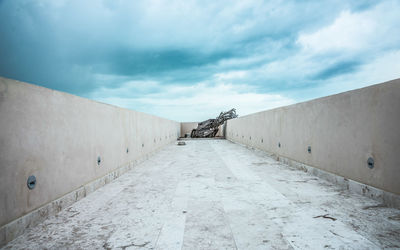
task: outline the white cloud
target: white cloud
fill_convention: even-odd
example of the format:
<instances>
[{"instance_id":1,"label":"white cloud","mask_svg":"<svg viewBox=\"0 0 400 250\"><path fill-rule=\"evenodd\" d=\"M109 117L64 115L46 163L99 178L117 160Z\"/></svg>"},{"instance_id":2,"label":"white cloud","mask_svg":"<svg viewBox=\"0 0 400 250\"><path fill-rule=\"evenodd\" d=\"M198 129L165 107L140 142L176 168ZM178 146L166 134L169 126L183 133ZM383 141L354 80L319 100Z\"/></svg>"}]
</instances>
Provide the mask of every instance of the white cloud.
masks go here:
<instances>
[{"instance_id":1,"label":"white cloud","mask_svg":"<svg viewBox=\"0 0 400 250\"><path fill-rule=\"evenodd\" d=\"M382 83L391 80L396 79L400 77L400 50L395 51L390 51L361 66L358 71L351 74L340 75L323 82L323 84L312 86L306 89L300 89L296 91L296 101L305 101L323 96L331 95L351 90L369 86L373 84Z\"/></svg>"},{"instance_id":2,"label":"white cloud","mask_svg":"<svg viewBox=\"0 0 400 250\"><path fill-rule=\"evenodd\" d=\"M338 93L340 92L363 87L368 86L372 84L376 84L395 79L400 77L400 50L395 51L390 51L386 53L382 53L382 55L367 63L360 68L359 71L354 73L350 75L344 75L333 79L326 84L324 92L328 94Z\"/></svg>"},{"instance_id":3,"label":"white cloud","mask_svg":"<svg viewBox=\"0 0 400 250\"><path fill-rule=\"evenodd\" d=\"M310 33L303 33L298 37L297 44L301 45L303 49L310 53L339 52L353 53L373 49L380 49L391 46L400 42L400 38L398 28L400 24L400 15L398 11L400 7L398 1L386 1L367 11L353 13L347 10L341 12L339 16L335 19L333 23L314 32Z\"/></svg>"},{"instance_id":4,"label":"white cloud","mask_svg":"<svg viewBox=\"0 0 400 250\"><path fill-rule=\"evenodd\" d=\"M242 79L246 77L247 75L247 71L243 70L236 70L232 71L231 71L214 74L214 78L215 77L217 81L222 81L236 79Z\"/></svg>"},{"instance_id":5,"label":"white cloud","mask_svg":"<svg viewBox=\"0 0 400 250\"><path fill-rule=\"evenodd\" d=\"M220 83L216 85L212 85L208 83L200 83L190 86L179 86L175 85L163 86L159 84L158 93L145 94L135 98L129 98L126 94L127 89L123 87L119 89L115 89L111 91L104 89L92 93L91 98L103 102L127 108L150 113L179 121L199 121L215 117L222 111L228 110L232 108L236 108L239 115L244 115L264 110L287 105L294 103L292 99L276 94L257 93L256 91L252 91L253 87L246 85L236 85L225 83ZM123 98L119 92L125 93ZM135 91L131 88L130 91Z\"/></svg>"},{"instance_id":6,"label":"white cloud","mask_svg":"<svg viewBox=\"0 0 400 250\"><path fill-rule=\"evenodd\" d=\"M324 52L332 50L356 50L363 49L368 46L373 34L375 33L377 24L370 13L351 13L348 11L344 11L339 16L332 24L313 33L300 35L297 42L305 49L317 52Z\"/></svg>"}]
</instances>

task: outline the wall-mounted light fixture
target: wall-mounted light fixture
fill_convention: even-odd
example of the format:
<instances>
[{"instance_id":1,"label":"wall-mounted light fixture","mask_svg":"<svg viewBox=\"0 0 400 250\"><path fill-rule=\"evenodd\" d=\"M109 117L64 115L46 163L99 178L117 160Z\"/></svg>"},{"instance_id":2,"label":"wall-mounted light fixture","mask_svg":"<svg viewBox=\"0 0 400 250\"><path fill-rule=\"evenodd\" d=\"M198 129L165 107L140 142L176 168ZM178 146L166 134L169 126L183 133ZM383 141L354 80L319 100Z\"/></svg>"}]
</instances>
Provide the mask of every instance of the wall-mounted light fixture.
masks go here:
<instances>
[{"instance_id":1,"label":"wall-mounted light fixture","mask_svg":"<svg viewBox=\"0 0 400 250\"><path fill-rule=\"evenodd\" d=\"M371 157L369 157L367 161L368 166L370 169L374 168L374 159Z\"/></svg>"},{"instance_id":2,"label":"wall-mounted light fixture","mask_svg":"<svg viewBox=\"0 0 400 250\"><path fill-rule=\"evenodd\" d=\"M35 188L36 184L37 180L36 182L36 177L33 175L32 175L28 177L27 182L27 187L31 190Z\"/></svg>"}]
</instances>

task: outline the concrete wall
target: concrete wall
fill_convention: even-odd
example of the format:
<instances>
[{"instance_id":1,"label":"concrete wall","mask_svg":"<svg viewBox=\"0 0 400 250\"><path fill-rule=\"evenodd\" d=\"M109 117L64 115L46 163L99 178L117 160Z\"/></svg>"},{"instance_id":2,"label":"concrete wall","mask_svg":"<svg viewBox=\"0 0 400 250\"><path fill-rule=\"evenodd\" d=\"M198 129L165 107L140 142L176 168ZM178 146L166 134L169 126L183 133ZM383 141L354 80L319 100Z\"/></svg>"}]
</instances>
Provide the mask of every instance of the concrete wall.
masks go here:
<instances>
[{"instance_id":1,"label":"concrete wall","mask_svg":"<svg viewBox=\"0 0 400 250\"><path fill-rule=\"evenodd\" d=\"M224 137L224 125L220 125L218 129L219 129L216 135L216 137Z\"/></svg>"},{"instance_id":2,"label":"concrete wall","mask_svg":"<svg viewBox=\"0 0 400 250\"><path fill-rule=\"evenodd\" d=\"M21 82L0 78L0 227L45 204L55 200L74 190L156 150L161 147L172 142L179 136L180 124L166 119L93 101L68 94ZM37 186L32 190L27 189L27 177L34 174L37 179ZM97 164L97 157L101 156L101 164Z\"/></svg>"},{"instance_id":3,"label":"concrete wall","mask_svg":"<svg viewBox=\"0 0 400 250\"><path fill-rule=\"evenodd\" d=\"M190 136L191 131L195 128L197 128L198 122L182 122L180 125L180 134L183 138L185 135L185 134L189 133Z\"/></svg>"},{"instance_id":4,"label":"concrete wall","mask_svg":"<svg viewBox=\"0 0 400 250\"><path fill-rule=\"evenodd\" d=\"M261 112L228 121L226 135L227 139L272 153L311 166L396 194L400 194L400 78L389 82L347 92L289 106ZM370 156L374 158L375 166L372 170L368 167L367 160ZM311 153L308 153L308 146L311 146Z\"/></svg>"}]
</instances>

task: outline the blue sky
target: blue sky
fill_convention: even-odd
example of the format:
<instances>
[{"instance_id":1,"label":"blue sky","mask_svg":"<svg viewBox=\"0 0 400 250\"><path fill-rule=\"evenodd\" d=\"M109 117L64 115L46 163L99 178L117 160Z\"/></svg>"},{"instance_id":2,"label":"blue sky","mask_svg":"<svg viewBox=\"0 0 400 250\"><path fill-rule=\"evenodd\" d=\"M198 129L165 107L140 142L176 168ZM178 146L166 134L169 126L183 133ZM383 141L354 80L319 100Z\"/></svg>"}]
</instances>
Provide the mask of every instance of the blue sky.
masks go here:
<instances>
[{"instance_id":1,"label":"blue sky","mask_svg":"<svg viewBox=\"0 0 400 250\"><path fill-rule=\"evenodd\" d=\"M400 77L400 1L289 1L265 1L249 0L209 1L171 0L167 1L89 0L84 1L72 0L0 0L0 75L6 77L28 82L103 102L157 115L179 121L199 121L217 116L220 111L235 107L240 115L247 114L358 88Z\"/></svg>"}]
</instances>

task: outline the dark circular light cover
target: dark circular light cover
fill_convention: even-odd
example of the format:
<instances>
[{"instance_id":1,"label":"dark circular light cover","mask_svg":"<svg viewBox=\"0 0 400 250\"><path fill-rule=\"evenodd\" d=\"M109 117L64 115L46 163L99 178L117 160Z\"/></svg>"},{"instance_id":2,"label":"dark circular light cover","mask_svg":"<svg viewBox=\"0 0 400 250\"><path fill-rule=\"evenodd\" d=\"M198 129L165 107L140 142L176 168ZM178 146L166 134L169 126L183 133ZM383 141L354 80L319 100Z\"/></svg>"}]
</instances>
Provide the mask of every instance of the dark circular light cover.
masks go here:
<instances>
[{"instance_id":1,"label":"dark circular light cover","mask_svg":"<svg viewBox=\"0 0 400 250\"><path fill-rule=\"evenodd\" d=\"M32 175L28 177L27 181L27 185L30 190L34 189L36 184L36 177L33 175Z\"/></svg>"},{"instance_id":2,"label":"dark circular light cover","mask_svg":"<svg viewBox=\"0 0 400 250\"><path fill-rule=\"evenodd\" d=\"M368 165L368 166L370 169L374 168L374 159L371 157L369 157L367 161Z\"/></svg>"}]
</instances>

